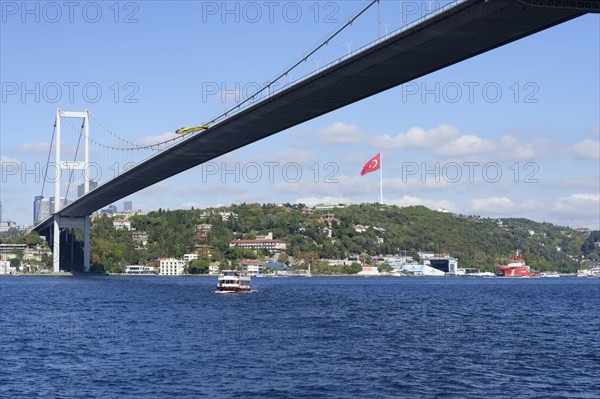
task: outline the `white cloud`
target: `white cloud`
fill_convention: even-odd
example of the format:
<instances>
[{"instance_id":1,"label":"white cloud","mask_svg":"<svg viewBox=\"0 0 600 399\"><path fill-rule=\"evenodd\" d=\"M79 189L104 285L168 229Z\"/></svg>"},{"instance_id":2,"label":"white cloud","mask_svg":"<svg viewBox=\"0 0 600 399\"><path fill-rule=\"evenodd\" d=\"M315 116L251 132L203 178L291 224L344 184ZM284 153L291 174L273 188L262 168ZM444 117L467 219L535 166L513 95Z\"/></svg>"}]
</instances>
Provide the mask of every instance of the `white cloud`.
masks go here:
<instances>
[{"instance_id":1,"label":"white cloud","mask_svg":"<svg viewBox=\"0 0 600 399\"><path fill-rule=\"evenodd\" d=\"M385 192L409 192L413 193L417 191L423 191L446 190L452 187L452 183L440 178L437 182L435 178L424 179L420 180L414 179L398 178L384 179L383 180L383 187Z\"/></svg>"},{"instance_id":2,"label":"white cloud","mask_svg":"<svg viewBox=\"0 0 600 399\"><path fill-rule=\"evenodd\" d=\"M322 141L329 144L356 144L364 142L367 138L367 135L356 126L340 122L336 122L324 129L318 130L317 133L318 138Z\"/></svg>"},{"instance_id":3,"label":"white cloud","mask_svg":"<svg viewBox=\"0 0 600 399\"><path fill-rule=\"evenodd\" d=\"M596 161L600 160L600 141L596 140L589 139L585 139L580 141L569 148L569 152L577 158L588 160L592 160Z\"/></svg>"},{"instance_id":4,"label":"white cloud","mask_svg":"<svg viewBox=\"0 0 600 399\"><path fill-rule=\"evenodd\" d=\"M457 128L442 124L434 128L427 130L417 127L412 128L405 133L401 133L393 137L389 135L380 135L370 139L371 144L377 148L394 149L425 148L430 148L435 147L459 138L460 134Z\"/></svg>"},{"instance_id":5,"label":"white cloud","mask_svg":"<svg viewBox=\"0 0 600 399\"><path fill-rule=\"evenodd\" d=\"M494 152L496 145L492 142L474 135L463 135L441 146L434 149L434 152L445 157L462 157L474 155L479 155Z\"/></svg>"},{"instance_id":6,"label":"white cloud","mask_svg":"<svg viewBox=\"0 0 600 399\"><path fill-rule=\"evenodd\" d=\"M554 213L565 215L591 216L600 217L600 193L576 193L566 197L562 197L558 199L552 211Z\"/></svg>"},{"instance_id":7,"label":"white cloud","mask_svg":"<svg viewBox=\"0 0 600 399\"><path fill-rule=\"evenodd\" d=\"M349 199L344 197L335 197L331 196L317 197L311 196L313 197L309 197L299 198L294 202L304 204L310 207L314 206L318 204L331 203L348 203L353 202Z\"/></svg>"},{"instance_id":8,"label":"white cloud","mask_svg":"<svg viewBox=\"0 0 600 399\"><path fill-rule=\"evenodd\" d=\"M324 129L313 131L319 140L327 144L361 144L368 145L378 150L413 149L420 149L445 158L477 159L512 160L532 160L553 152L554 148L553 144L547 140L533 140L522 143L512 135L506 135L497 140L488 139L472 134L462 134L458 128L446 124L442 124L430 129L415 127L394 136L389 134L377 135L371 135L363 132L358 126L337 122Z\"/></svg>"},{"instance_id":9,"label":"white cloud","mask_svg":"<svg viewBox=\"0 0 600 399\"><path fill-rule=\"evenodd\" d=\"M456 210L455 204L448 200L433 200L406 195L400 198L390 200L384 199L385 204L392 204L397 205L402 207L415 206L424 206L430 209L439 209L441 208L453 212Z\"/></svg>"},{"instance_id":10,"label":"white cloud","mask_svg":"<svg viewBox=\"0 0 600 399\"><path fill-rule=\"evenodd\" d=\"M30 143L24 144L19 147L19 150L24 152L43 153L47 153L50 147L50 143L41 142L39 143Z\"/></svg>"},{"instance_id":11,"label":"white cloud","mask_svg":"<svg viewBox=\"0 0 600 399\"><path fill-rule=\"evenodd\" d=\"M253 161L263 166L264 162L278 162L282 165L292 162L300 163L301 164L305 164L316 161L318 157L314 152L300 148L292 148L292 149L256 156Z\"/></svg>"},{"instance_id":12,"label":"white cloud","mask_svg":"<svg viewBox=\"0 0 600 399\"><path fill-rule=\"evenodd\" d=\"M466 208L469 212L488 215L507 215L516 216L521 212L539 209L542 205L541 201L535 200L525 200L516 202L507 197L495 197L476 199L471 200L466 204Z\"/></svg>"},{"instance_id":13,"label":"white cloud","mask_svg":"<svg viewBox=\"0 0 600 399\"><path fill-rule=\"evenodd\" d=\"M2 165L11 163L12 164L17 164L18 162L15 158L9 157L2 155L0 157L0 164L2 164Z\"/></svg>"},{"instance_id":14,"label":"white cloud","mask_svg":"<svg viewBox=\"0 0 600 399\"><path fill-rule=\"evenodd\" d=\"M168 132L158 135L146 136L136 140L136 144L137 144L141 146L147 146L166 141L177 137L182 137L172 132Z\"/></svg>"},{"instance_id":15,"label":"white cloud","mask_svg":"<svg viewBox=\"0 0 600 399\"><path fill-rule=\"evenodd\" d=\"M42 142L37 143L27 143L22 145L18 148L20 152L37 153L47 153L50 149L50 143ZM62 142L61 146L61 150L63 154L75 154L77 147L67 143ZM80 150L79 154L83 154L83 143L78 150ZM54 152L54 146L53 149Z\"/></svg>"}]
</instances>

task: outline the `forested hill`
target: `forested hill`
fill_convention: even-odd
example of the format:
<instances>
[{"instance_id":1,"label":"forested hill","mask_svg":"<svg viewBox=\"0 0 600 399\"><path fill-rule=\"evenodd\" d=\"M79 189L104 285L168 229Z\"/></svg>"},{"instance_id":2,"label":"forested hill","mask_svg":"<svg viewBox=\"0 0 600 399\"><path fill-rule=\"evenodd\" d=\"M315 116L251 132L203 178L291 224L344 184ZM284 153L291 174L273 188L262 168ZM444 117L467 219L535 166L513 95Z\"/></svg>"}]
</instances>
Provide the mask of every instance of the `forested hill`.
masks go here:
<instances>
[{"instance_id":1,"label":"forested hill","mask_svg":"<svg viewBox=\"0 0 600 399\"><path fill-rule=\"evenodd\" d=\"M206 245L213 261L233 261L244 258L261 257L269 253L255 253L229 247L229 241L240 238L249 239L272 232L275 239L285 240L287 247L287 254L298 259L343 259L354 255L372 256L398 253L405 251L417 257L418 251L431 251L459 258L459 267L475 267L492 270L499 264L504 264L518 249L531 267L541 270L575 271L583 259L594 261L600 260L600 250L596 241L600 241L600 232L580 232L570 228L523 219L490 219L433 211L423 207L382 206L375 204L352 205L339 208L318 210L299 205L284 204L280 205L241 204L218 208L167 211L159 209L146 215L131 217L132 229L148 233L148 242L145 246L136 245L131 236L131 232L114 230L111 218L98 218L92 224L92 260L97 266L112 271L118 271L126 264L147 264L160 257L182 258L183 254L198 251L197 245ZM197 226L202 223L213 225L205 236L200 235Z\"/></svg>"}]
</instances>

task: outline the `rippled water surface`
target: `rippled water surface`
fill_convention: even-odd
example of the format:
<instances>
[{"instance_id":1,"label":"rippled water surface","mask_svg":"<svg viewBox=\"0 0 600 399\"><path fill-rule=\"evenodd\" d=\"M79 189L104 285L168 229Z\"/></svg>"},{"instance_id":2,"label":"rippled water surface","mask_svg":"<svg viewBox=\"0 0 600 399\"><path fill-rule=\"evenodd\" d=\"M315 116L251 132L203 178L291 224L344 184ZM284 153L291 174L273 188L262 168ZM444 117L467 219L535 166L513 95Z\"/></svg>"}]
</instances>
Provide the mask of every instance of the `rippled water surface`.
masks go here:
<instances>
[{"instance_id":1,"label":"rippled water surface","mask_svg":"<svg viewBox=\"0 0 600 399\"><path fill-rule=\"evenodd\" d=\"M569 278L552 279L402 278L253 278L254 294L215 295L216 278L102 277L0 277L0 396L4 398L61 397L139 398L254 397L279 398L315 397L332 398L453 398L600 398L600 280Z\"/></svg>"}]
</instances>

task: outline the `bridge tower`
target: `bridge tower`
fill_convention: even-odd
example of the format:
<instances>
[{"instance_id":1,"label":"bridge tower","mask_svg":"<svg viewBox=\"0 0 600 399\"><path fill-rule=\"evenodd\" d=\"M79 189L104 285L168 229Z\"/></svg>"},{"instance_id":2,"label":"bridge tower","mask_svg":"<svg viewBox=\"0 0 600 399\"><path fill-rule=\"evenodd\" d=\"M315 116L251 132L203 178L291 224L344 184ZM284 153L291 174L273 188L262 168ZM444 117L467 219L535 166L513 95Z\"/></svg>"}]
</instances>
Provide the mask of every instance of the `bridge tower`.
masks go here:
<instances>
[{"instance_id":1,"label":"bridge tower","mask_svg":"<svg viewBox=\"0 0 600 399\"><path fill-rule=\"evenodd\" d=\"M59 215L59 211L66 205L66 195L64 205L61 195L61 185L62 171L80 170L84 170L84 194L89 193L89 113L87 109L82 112L73 112L63 111L58 107L55 120L56 127L55 164L58 171L58 175L55 184L54 216L53 233L53 271L57 274L60 270L60 233L61 229L83 228L84 232L84 271L89 272L91 263L90 258L90 216L78 217L67 217ZM61 161L61 118L72 118L83 119L84 161Z\"/></svg>"}]
</instances>

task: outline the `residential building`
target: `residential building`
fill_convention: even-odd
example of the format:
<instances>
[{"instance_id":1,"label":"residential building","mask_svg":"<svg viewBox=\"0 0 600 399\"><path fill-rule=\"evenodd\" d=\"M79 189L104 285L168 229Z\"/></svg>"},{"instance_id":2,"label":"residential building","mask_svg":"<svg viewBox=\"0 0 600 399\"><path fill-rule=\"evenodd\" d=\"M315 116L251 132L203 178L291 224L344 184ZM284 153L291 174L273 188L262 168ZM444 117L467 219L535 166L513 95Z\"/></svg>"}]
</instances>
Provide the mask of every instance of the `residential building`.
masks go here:
<instances>
[{"instance_id":1,"label":"residential building","mask_svg":"<svg viewBox=\"0 0 600 399\"><path fill-rule=\"evenodd\" d=\"M159 268L159 274L165 276L182 275L184 270L186 266L186 262L179 260L171 258L161 258L158 260Z\"/></svg>"},{"instance_id":2,"label":"residential building","mask_svg":"<svg viewBox=\"0 0 600 399\"><path fill-rule=\"evenodd\" d=\"M8 221L3 221L5 222L0 222L0 232L6 232L10 230L11 229L17 229L17 225L16 222Z\"/></svg>"},{"instance_id":3,"label":"residential building","mask_svg":"<svg viewBox=\"0 0 600 399\"><path fill-rule=\"evenodd\" d=\"M131 230L131 224L129 220L123 219L114 219L113 221L113 225L115 229L120 230Z\"/></svg>"},{"instance_id":4,"label":"residential building","mask_svg":"<svg viewBox=\"0 0 600 399\"><path fill-rule=\"evenodd\" d=\"M184 254L183 256L183 260L187 263L188 263L194 260L198 260L199 258L199 257L198 253L190 253L188 254Z\"/></svg>"},{"instance_id":5,"label":"residential building","mask_svg":"<svg viewBox=\"0 0 600 399\"><path fill-rule=\"evenodd\" d=\"M125 273L129 275L154 275L155 273L155 267L153 266L152 266L131 265L126 267L126 271Z\"/></svg>"},{"instance_id":6,"label":"residential building","mask_svg":"<svg viewBox=\"0 0 600 399\"><path fill-rule=\"evenodd\" d=\"M130 233L132 237L133 240L142 244L142 245L146 245L148 241L148 234L144 231L135 231Z\"/></svg>"},{"instance_id":7,"label":"residential building","mask_svg":"<svg viewBox=\"0 0 600 399\"><path fill-rule=\"evenodd\" d=\"M421 260L430 259L436 256L435 252L431 251L420 251L419 250L418 255Z\"/></svg>"},{"instance_id":8,"label":"residential building","mask_svg":"<svg viewBox=\"0 0 600 399\"><path fill-rule=\"evenodd\" d=\"M223 221L226 221L233 217L234 218L238 215L236 215L232 212L225 212L221 211L223 212L219 212L219 215Z\"/></svg>"},{"instance_id":9,"label":"residential building","mask_svg":"<svg viewBox=\"0 0 600 399\"><path fill-rule=\"evenodd\" d=\"M314 210L329 210L339 208L347 208L352 203L342 203L338 204L327 203L323 204L318 204L313 207Z\"/></svg>"},{"instance_id":10,"label":"residential building","mask_svg":"<svg viewBox=\"0 0 600 399\"><path fill-rule=\"evenodd\" d=\"M197 230L202 233L209 233L213 226L211 225L213 224L202 223L204 224L198 224L197 226Z\"/></svg>"},{"instance_id":11,"label":"residential building","mask_svg":"<svg viewBox=\"0 0 600 399\"><path fill-rule=\"evenodd\" d=\"M0 261L0 275L4 275L17 273L16 272L16 268L11 266L11 265L10 261Z\"/></svg>"},{"instance_id":12,"label":"residential building","mask_svg":"<svg viewBox=\"0 0 600 399\"><path fill-rule=\"evenodd\" d=\"M353 226L353 227L356 232L361 233L366 232L368 230L369 226L366 226L358 224L356 225Z\"/></svg>"},{"instance_id":13,"label":"residential building","mask_svg":"<svg viewBox=\"0 0 600 399\"><path fill-rule=\"evenodd\" d=\"M229 245L231 247L238 247L243 249L254 250L264 249L271 250L280 251L284 251L288 248L286 244L283 240L269 239L258 239L254 240L239 240L231 241Z\"/></svg>"},{"instance_id":14,"label":"residential building","mask_svg":"<svg viewBox=\"0 0 600 399\"><path fill-rule=\"evenodd\" d=\"M212 275L217 275L220 273L220 269L219 264L218 262L214 262L209 265L209 274Z\"/></svg>"},{"instance_id":15,"label":"residential building","mask_svg":"<svg viewBox=\"0 0 600 399\"><path fill-rule=\"evenodd\" d=\"M248 275L255 276L264 272L264 269L265 263L260 261L254 260L244 260L239 262L239 267L244 271L248 273Z\"/></svg>"}]
</instances>

